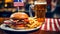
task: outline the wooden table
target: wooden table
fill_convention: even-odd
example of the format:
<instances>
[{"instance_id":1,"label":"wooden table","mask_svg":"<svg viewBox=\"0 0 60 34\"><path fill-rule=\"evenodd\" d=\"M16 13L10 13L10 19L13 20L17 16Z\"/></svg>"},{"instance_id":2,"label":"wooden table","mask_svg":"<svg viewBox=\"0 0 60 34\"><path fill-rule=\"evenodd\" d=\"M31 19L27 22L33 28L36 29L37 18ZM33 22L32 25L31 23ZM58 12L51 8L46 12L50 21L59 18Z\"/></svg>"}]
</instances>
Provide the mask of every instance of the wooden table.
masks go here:
<instances>
[{"instance_id":1,"label":"wooden table","mask_svg":"<svg viewBox=\"0 0 60 34\"><path fill-rule=\"evenodd\" d=\"M26 33L29 34L60 34L60 32L52 31L47 31L40 30L30 33ZM7 34L7 33L1 30L0 29L0 34Z\"/></svg>"}]
</instances>

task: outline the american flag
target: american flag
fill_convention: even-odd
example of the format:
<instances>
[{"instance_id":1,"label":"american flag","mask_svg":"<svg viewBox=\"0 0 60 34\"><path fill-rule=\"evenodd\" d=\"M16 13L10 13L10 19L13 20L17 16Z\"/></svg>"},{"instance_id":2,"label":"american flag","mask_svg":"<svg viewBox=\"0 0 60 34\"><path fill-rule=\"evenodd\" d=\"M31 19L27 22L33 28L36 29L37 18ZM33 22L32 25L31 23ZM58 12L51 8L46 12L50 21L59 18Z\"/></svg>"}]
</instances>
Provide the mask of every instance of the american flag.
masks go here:
<instances>
[{"instance_id":1,"label":"american flag","mask_svg":"<svg viewBox=\"0 0 60 34\"><path fill-rule=\"evenodd\" d=\"M23 0L14 0L14 6L24 6L24 4Z\"/></svg>"},{"instance_id":2,"label":"american flag","mask_svg":"<svg viewBox=\"0 0 60 34\"><path fill-rule=\"evenodd\" d=\"M45 21L46 22L42 25L40 29L42 30L49 31L60 31L60 19L56 19L50 18L46 18Z\"/></svg>"}]
</instances>

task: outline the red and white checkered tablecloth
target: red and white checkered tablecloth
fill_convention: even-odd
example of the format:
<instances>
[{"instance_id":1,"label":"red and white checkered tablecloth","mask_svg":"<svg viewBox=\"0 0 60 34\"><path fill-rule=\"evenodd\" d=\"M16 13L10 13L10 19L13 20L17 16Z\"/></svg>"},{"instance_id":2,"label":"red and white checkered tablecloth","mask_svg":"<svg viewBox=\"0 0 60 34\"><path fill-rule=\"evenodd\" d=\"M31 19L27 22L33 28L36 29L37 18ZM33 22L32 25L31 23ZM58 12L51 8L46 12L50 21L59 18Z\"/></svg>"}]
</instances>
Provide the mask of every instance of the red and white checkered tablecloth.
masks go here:
<instances>
[{"instance_id":1,"label":"red and white checkered tablecloth","mask_svg":"<svg viewBox=\"0 0 60 34\"><path fill-rule=\"evenodd\" d=\"M40 29L42 30L49 31L60 31L60 19L55 19L51 18L47 18L46 17L45 22Z\"/></svg>"}]
</instances>

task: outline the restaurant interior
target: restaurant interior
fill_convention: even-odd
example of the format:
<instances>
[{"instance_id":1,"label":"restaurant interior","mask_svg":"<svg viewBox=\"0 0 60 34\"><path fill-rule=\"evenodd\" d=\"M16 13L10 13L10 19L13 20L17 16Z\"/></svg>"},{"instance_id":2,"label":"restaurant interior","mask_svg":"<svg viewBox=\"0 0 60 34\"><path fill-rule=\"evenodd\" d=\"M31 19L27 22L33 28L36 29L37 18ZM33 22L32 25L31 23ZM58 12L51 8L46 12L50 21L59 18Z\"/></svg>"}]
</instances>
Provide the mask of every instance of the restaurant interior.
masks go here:
<instances>
[{"instance_id":1,"label":"restaurant interior","mask_svg":"<svg viewBox=\"0 0 60 34\"><path fill-rule=\"evenodd\" d=\"M19 5L19 4L16 4L17 6L14 5L15 2L22 2L19 0L19 1L16 0L0 0L0 26L4 22L4 20L8 20L10 18L11 14L16 13L16 12L23 12L29 15L30 17L31 15L29 14L29 10L30 10L33 17L35 16L35 12L34 11L32 11L32 9L29 9L30 8L30 5L34 4L34 3L36 0L22 0L24 4L21 4L22 6ZM45 16L46 18L54 18L54 19L60 19L60 0L53 0L53 1L52 0L46 0L47 3L47 11L45 15L47 15ZM59 34L60 33L60 31L59 32L54 32L52 33L52 31L49 32L49 33L47 31L44 31L44 30L43 31L40 31L40 33L38 31L34 33L29 33L29 34ZM4 31L0 31L1 33L0 34L3 34ZM5 32L4 34L6 34ZM54 5L56 5L54 6ZM57 2L56 1L57 1ZM53 2L53 3L52 2ZM56 2L56 3L55 2ZM51 3L52 3L52 4ZM54 4L55 3L55 4ZM19 5L19 6L18 5ZM53 7L52 6L53 6ZM59 21L60 22L60 21ZM37 32L38 32L38 33Z\"/></svg>"}]
</instances>

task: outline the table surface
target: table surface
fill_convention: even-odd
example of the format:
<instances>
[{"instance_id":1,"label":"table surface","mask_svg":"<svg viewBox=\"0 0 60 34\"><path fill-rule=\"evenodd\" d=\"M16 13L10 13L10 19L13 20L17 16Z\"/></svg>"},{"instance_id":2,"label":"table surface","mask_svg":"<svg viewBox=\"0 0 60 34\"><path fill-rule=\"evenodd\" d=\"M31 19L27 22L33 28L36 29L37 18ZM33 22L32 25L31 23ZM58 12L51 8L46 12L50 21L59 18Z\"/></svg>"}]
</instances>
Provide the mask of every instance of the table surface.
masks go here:
<instances>
[{"instance_id":1,"label":"table surface","mask_svg":"<svg viewBox=\"0 0 60 34\"><path fill-rule=\"evenodd\" d=\"M40 30L30 33L26 33L29 34L60 34L60 32L54 31L49 31ZM0 34L7 34L7 33L1 30L0 29Z\"/></svg>"}]
</instances>

